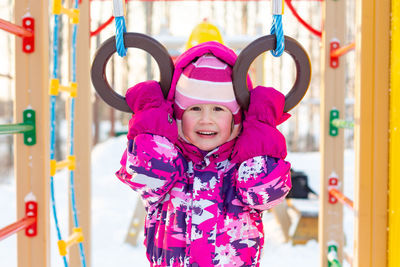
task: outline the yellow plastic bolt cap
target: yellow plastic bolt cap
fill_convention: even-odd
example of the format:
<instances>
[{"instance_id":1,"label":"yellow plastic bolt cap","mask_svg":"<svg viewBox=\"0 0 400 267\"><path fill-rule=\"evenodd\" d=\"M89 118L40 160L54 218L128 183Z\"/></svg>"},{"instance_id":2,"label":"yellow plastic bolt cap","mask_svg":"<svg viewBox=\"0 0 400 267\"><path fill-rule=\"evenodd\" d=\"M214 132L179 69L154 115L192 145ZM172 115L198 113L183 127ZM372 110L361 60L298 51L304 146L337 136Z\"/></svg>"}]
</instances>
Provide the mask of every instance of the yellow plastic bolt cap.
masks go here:
<instances>
[{"instance_id":1,"label":"yellow plastic bolt cap","mask_svg":"<svg viewBox=\"0 0 400 267\"><path fill-rule=\"evenodd\" d=\"M53 7L52 5L53 9L52 10L53 14L58 15L61 13L62 5L61 0L53 0Z\"/></svg>"},{"instance_id":2,"label":"yellow plastic bolt cap","mask_svg":"<svg viewBox=\"0 0 400 267\"><path fill-rule=\"evenodd\" d=\"M73 15L71 17L71 21L70 19L71 24L77 24L79 23L80 15L80 10L78 9L73 9L72 12Z\"/></svg>"},{"instance_id":3,"label":"yellow plastic bolt cap","mask_svg":"<svg viewBox=\"0 0 400 267\"><path fill-rule=\"evenodd\" d=\"M52 79L50 80L49 91L49 95L53 95L54 96L58 95L59 89L59 80L57 79Z\"/></svg>"},{"instance_id":4,"label":"yellow plastic bolt cap","mask_svg":"<svg viewBox=\"0 0 400 267\"><path fill-rule=\"evenodd\" d=\"M66 256L67 254L67 246L65 241L63 240L59 240L58 243L59 252L61 256Z\"/></svg>"}]
</instances>

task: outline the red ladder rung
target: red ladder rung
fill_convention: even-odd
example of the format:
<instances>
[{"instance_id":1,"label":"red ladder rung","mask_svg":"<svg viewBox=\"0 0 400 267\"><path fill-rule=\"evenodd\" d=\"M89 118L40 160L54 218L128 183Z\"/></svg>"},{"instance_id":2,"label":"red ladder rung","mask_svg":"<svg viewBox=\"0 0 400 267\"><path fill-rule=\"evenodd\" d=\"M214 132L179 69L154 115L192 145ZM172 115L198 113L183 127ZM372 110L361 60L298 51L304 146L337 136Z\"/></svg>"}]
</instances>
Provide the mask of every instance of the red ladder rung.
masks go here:
<instances>
[{"instance_id":1,"label":"red ladder rung","mask_svg":"<svg viewBox=\"0 0 400 267\"><path fill-rule=\"evenodd\" d=\"M338 190L334 188L331 188L328 193L337 199L343 204L347 205L348 206L352 209L354 209L353 201L348 198L342 193Z\"/></svg>"},{"instance_id":2,"label":"red ladder rung","mask_svg":"<svg viewBox=\"0 0 400 267\"><path fill-rule=\"evenodd\" d=\"M1 229L0 230L0 240L2 240L31 226L35 224L36 222L36 217L25 217L20 220Z\"/></svg>"},{"instance_id":3,"label":"red ladder rung","mask_svg":"<svg viewBox=\"0 0 400 267\"><path fill-rule=\"evenodd\" d=\"M33 35L33 33L20 26L14 24L5 20L1 19L0 20L0 29L4 30L20 37L32 37Z\"/></svg>"}]
</instances>

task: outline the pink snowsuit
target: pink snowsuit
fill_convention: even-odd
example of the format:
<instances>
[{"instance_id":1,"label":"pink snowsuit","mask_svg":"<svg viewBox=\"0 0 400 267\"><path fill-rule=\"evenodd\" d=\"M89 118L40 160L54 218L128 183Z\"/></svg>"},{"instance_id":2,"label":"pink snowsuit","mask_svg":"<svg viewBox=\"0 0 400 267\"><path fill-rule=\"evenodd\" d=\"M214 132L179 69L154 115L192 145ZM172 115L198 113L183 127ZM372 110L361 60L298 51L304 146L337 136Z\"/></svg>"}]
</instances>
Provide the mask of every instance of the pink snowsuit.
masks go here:
<instances>
[{"instance_id":1,"label":"pink snowsuit","mask_svg":"<svg viewBox=\"0 0 400 267\"><path fill-rule=\"evenodd\" d=\"M117 174L118 178L140 194L147 212L145 223L145 244L147 248L147 256L152 266L188 267L235 266L258 266L264 241L263 225L261 218L262 211L272 208L283 200L291 188L290 173L290 164L282 159L286 156L285 138L272 138L273 145L266 140L264 148L265 154L247 153L253 157L247 158L246 151L247 147L242 144L259 147L260 141L271 135L257 135L254 141L254 135L243 132L241 136L220 146L209 152L201 151L196 147L181 140L174 141L165 137L174 136L167 132L171 129L164 129L166 134L162 130L156 135L153 131L137 133L134 137L128 135L128 147L121 161L121 167ZM232 51L217 43L213 42L184 54L178 59L170 91L169 100L173 100L176 83L183 68L195 58L206 53L212 53L232 66L237 58ZM282 105L282 101L276 104L273 98L270 105ZM283 107L271 107L269 110L279 109L283 111ZM277 115L275 125L283 118ZM237 162L241 154L246 160ZM276 135L272 129L271 134ZM247 127L245 121L243 127ZM233 150L237 155L233 156Z\"/></svg>"}]
</instances>

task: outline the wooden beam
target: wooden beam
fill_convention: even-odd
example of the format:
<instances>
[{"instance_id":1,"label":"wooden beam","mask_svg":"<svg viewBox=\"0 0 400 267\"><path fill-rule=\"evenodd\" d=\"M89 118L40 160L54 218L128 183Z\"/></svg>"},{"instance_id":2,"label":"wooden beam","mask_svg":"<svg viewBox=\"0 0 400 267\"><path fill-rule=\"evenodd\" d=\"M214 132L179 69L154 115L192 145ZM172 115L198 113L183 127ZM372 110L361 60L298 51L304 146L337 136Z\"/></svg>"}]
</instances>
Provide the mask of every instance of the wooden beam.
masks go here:
<instances>
[{"instance_id":1,"label":"wooden beam","mask_svg":"<svg viewBox=\"0 0 400 267\"><path fill-rule=\"evenodd\" d=\"M391 74L390 97L390 132L389 175L389 190L390 194L389 199L389 219L388 252L388 266L393 267L400 266L400 235L399 231L400 227L400 169L398 164L400 161L400 111L400 54L400 1L392 1L392 7L391 12L392 16L391 43Z\"/></svg>"},{"instance_id":2,"label":"wooden beam","mask_svg":"<svg viewBox=\"0 0 400 267\"><path fill-rule=\"evenodd\" d=\"M356 47L355 116L355 146L356 158L355 201L354 266L367 267L376 267L387 266L387 211L388 157L389 75L390 27L390 1L370 0L356 0L356 26L357 32Z\"/></svg>"},{"instance_id":3,"label":"wooden beam","mask_svg":"<svg viewBox=\"0 0 400 267\"><path fill-rule=\"evenodd\" d=\"M29 192L34 192L38 205L38 213L37 236L29 239L22 230L18 235L17 240L18 246L17 251L19 267L50 267L49 244L49 179L50 174L49 165L49 97L47 88L49 83L48 75L49 71L49 40L48 25L49 17L47 0L43 0L29 6L29 12L35 20L35 51L30 54L22 53L22 39L16 38L15 42L15 86L14 117L16 122L22 122L22 111L29 106L36 111L36 134L37 144L29 147L24 144L22 134L15 135L14 141L15 155L15 174L17 182L17 218L25 217L25 204L24 199ZM28 7L26 1L15 1L14 11L15 17L14 21L18 24L22 24L22 18L26 13Z\"/></svg>"},{"instance_id":4,"label":"wooden beam","mask_svg":"<svg viewBox=\"0 0 400 267\"><path fill-rule=\"evenodd\" d=\"M321 137L320 141L321 163L320 203L319 216L319 231L320 267L326 267L328 264L327 256L328 250L328 242L334 241L337 245L339 258L340 262L344 261L342 253L344 244L343 225L343 207L340 203L333 204L329 203L328 185L330 176L334 173L339 182L338 189L343 191L344 139L344 134L343 129L339 131L339 135L335 137L329 136L329 125L330 111L334 108L338 109L342 119L345 113L345 61L339 58L339 66L333 69L330 62L331 42L336 40L341 46L346 44L346 0L340 0L335 1L329 0L322 3L323 11L322 13L324 28L321 41L321 93L320 121Z\"/></svg>"},{"instance_id":5,"label":"wooden beam","mask_svg":"<svg viewBox=\"0 0 400 267\"><path fill-rule=\"evenodd\" d=\"M78 87L78 94L75 100L75 151L76 159L75 182L75 193L79 224L82 229L84 237L83 245L86 258L86 266L91 266L91 258L90 254L91 248L91 182L91 159L92 137L92 130L91 126L92 118L92 93L90 80L90 38L89 34L90 30L90 16L89 18L90 5L89 1L83 1L79 4L80 16L80 21L78 25L77 40L77 63L76 76ZM79 247L75 245L70 249L69 267L82 267L79 253ZM70 212L70 232L72 235L73 218ZM71 5L75 2L70 0Z\"/></svg>"}]
</instances>

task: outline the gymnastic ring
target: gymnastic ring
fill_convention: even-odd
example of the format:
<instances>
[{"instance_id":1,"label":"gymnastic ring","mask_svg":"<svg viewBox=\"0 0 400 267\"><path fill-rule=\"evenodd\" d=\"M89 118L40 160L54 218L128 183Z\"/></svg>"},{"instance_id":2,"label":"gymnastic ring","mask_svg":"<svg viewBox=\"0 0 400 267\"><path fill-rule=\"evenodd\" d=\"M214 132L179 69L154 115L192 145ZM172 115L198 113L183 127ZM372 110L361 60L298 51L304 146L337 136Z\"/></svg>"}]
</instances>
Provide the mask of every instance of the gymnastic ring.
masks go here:
<instances>
[{"instance_id":1,"label":"gymnastic ring","mask_svg":"<svg viewBox=\"0 0 400 267\"><path fill-rule=\"evenodd\" d=\"M236 98L240 106L246 110L248 109L250 99L250 95L247 84L247 79L246 79L249 68L252 62L261 54L266 51L275 49L276 45L276 35L268 35L259 38L249 44L246 48L242 50L237 59L233 69L233 82ZM287 112L297 105L305 95L309 86L311 77L311 66L309 57L303 47L293 38L285 36L285 50L293 59L295 63L297 75L296 80L291 90L285 95L285 101L284 112Z\"/></svg>"},{"instance_id":2,"label":"gymnastic ring","mask_svg":"<svg viewBox=\"0 0 400 267\"><path fill-rule=\"evenodd\" d=\"M91 78L93 86L100 97L109 105L121 111L131 113L132 111L126 102L125 97L122 96L114 91L108 83L106 75L106 65L111 56L117 51L116 48L115 35L105 41L96 52L91 69ZM158 65L160 72L160 81L159 81L164 97L167 97L170 87L174 70L174 64L168 52L164 46L152 37L143 34L130 32L124 34L124 41L125 47L139 48L147 52L154 58Z\"/></svg>"}]
</instances>

